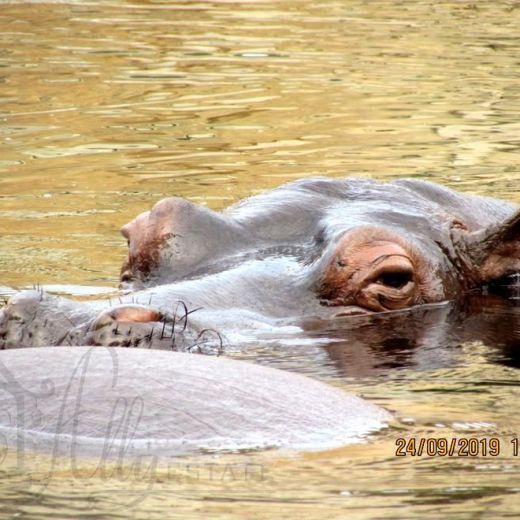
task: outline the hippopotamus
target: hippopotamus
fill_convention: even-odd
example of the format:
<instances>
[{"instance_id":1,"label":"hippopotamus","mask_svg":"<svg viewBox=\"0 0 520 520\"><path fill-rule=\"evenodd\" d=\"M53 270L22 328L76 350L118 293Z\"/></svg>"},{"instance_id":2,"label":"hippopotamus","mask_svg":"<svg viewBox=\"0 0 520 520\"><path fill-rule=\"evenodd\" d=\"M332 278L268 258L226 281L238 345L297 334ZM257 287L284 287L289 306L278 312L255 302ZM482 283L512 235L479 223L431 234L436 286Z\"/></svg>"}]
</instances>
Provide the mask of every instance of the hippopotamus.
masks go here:
<instances>
[{"instance_id":1,"label":"hippopotamus","mask_svg":"<svg viewBox=\"0 0 520 520\"><path fill-rule=\"evenodd\" d=\"M220 353L224 344L238 344L250 333L296 330L310 317L328 320L348 316L405 311L413 307L453 300L472 290L514 284L520 269L520 210L517 205L497 199L465 194L423 180L405 179L384 183L368 179L306 178L251 197L219 213L176 197L165 199L121 228L128 243L128 255L121 271L121 285L127 292L116 301L77 302L33 291L15 295L0 314L0 347L79 345L135 346Z\"/></svg>"},{"instance_id":2,"label":"hippopotamus","mask_svg":"<svg viewBox=\"0 0 520 520\"><path fill-rule=\"evenodd\" d=\"M520 209L513 204L495 199L458 193L438 185L414 179L380 183L372 180L314 178L297 181L242 201L219 213L178 198L164 199L121 229L128 242L128 255L121 271L121 295L113 299L81 302L46 294L39 289L17 293L0 313L0 344L1 348L34 347L2 353L5 410L12 410L8 417L21 417L12 401L39 383L53 392L37 411L22 414L23 423L2 424L8 442L15 437L36 446L64 444L67 449L98 449L112 429L110 396L141 400L140 422L128 450L157 446L165 452L218 447L286 446L335 445L360 437L383 426L389 419L387 412L308 378L230 359L171 352L148 352L143 348L222 354L252 338L289 336L305 329L320 330L319 324L353 320L397 324L405 314L454 301L475 290L518 290L520 267ZM92 375L82 377L90 391L68 403L69 389L78 378L66 379L64 374L81 373L74 369L89 352ZM84 421L63 421L62 403L81 406L83 396L90 414ZM109 356L117 354L120 388L112 392L114 376ZM328 353L339 365L350 362L330 344ZM370 337L364 324L354 330L349 341ZM81 345L113 347L87 350ZM127 445L124 439L116 438L115 446Z\"/></svg>"},{"instance_id":3,"label":"hippopotamus","mask_svg":"<svg viewBox=\"0 0 520 520\"><path fill-rule=\"evenodd\" d=\"M381 408L332 386L294 373L227 358L161 351L149 352L143 349L76 347L51 348L50 347L4 351L0 360L0 439L19 449L35 450L62 456L81 456L123 459L146 455L167 457L209 450L247 450L263 448L284 448L292 450L312 450L336 447L358 441L383 427L390 420L390 414Z\"/></svg>"}]
</instances>

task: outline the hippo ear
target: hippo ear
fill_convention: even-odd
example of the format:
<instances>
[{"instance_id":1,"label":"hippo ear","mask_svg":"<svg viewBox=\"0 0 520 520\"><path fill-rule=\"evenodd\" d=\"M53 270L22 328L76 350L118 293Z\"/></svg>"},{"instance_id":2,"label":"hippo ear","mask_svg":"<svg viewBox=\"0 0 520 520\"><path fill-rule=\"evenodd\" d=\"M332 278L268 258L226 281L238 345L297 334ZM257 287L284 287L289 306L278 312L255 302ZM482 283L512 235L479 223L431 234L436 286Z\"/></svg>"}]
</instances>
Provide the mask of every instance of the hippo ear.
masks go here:
<instances>
[{"instance_id":1,"label":"hippo ear","mask_svg":"<svg viewBox=\"0 0 520 520\"><path fill-rule=\"evenodd\" d=\"M503 222L499 223L469 234L464 237L465 252L472 267L478 272L478 276L483 283L515 273L520 273L520 210L519 210Z\"/></svg>"}]
</instances>

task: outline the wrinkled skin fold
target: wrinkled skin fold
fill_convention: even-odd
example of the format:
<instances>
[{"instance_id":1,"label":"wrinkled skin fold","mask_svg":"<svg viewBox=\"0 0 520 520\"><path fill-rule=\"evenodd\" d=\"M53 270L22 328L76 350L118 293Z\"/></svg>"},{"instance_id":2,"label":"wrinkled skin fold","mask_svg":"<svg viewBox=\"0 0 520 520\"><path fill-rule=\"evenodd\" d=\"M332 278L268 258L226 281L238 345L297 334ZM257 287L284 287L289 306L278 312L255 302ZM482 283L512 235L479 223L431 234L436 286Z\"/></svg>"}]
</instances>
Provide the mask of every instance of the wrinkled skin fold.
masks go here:
<instances>
[{"instance_id":1,"label":"wrinkled skin fold","mask_svg":"<svg viewBox=\"0 0 520 520\"><path fill-rule=\"evenodd\" d=\"M267 329L296 324L309 317L324 318L401 311L421 305L457 299L466 292L480 288L514 284L520 269L520 208L504 201L458 193L437 185L412 179L381 183L366 179L343 179L313 178L300 180L235 204L219 213L178 198L164 199L121 229L130 249L121 271L122 288L132 293L120 301L75 302L34 291L16 295L0 313L0 347L5 348L51 345L97 345L144 347L217 353L236 331Z\"/></svg>"}]
</instances>

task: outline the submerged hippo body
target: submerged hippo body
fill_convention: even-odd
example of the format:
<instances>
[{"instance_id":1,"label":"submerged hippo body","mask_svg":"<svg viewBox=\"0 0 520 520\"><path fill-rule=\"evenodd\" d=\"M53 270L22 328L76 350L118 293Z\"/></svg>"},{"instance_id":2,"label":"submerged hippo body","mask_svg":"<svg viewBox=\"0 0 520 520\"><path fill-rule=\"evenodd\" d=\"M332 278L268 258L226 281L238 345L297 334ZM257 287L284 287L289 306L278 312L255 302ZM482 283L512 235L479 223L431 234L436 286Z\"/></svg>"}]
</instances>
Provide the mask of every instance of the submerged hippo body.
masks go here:
<instances>
[{"instance_id":1,"label":"submerged hippo body","mask_svg":"<svg viewBox=\"0 0 520 520\"><path fill-rule=\"evenodd\" d=\"M0 437L11 446L71 456L78 455L121 458L138 455L155 455L168 456L203 450L277 448L306 449L329 448L357 441L384 426L390 417L387 412L365 401L307 377L231 359L170 352L150 352L140 349L110 349L81 347L52 349L45 348L5 351L0 358Z\"/></svg>"},{"instance_id":2,"label":"submerged hippo body","mask_svg":"<svg viewBox=\"0 0 520 520\"><path fill-rule=\"evenodd\" d=\"M123 286L133 292L117 301L77 302L49 297L37 292L17 294L0 314L0 347L82 344L155 347L182 350L220 350L222 338L235 342L237 330L271 330L273 326L298 324L309 316L325 318L400 310L423 304L453 300L466 291L512 280L520 270L520 212L517 206L500 200L462 194L428 182L404 179L385 184L370 180L314 178L297 181L242 201L219 213L178 198L165 199L121 229L128 241L129 251L121 276Z\"/></svg>"}]
</instances>

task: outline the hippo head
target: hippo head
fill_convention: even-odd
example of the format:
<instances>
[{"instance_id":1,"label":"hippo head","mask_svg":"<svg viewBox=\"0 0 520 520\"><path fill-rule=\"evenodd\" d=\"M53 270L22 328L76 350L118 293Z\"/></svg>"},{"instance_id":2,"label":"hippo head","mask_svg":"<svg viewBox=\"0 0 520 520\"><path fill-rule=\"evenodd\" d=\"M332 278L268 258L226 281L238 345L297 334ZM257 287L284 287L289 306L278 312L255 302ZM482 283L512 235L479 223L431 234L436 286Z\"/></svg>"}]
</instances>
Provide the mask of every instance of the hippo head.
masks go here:
<instances>
[{"instance_id":1,"label":"hippo head","mask_svg":"<svg viewBox=\"0 0 520 520\"><path fill-rule=\"evenodd\" d=\"M520 286L520 211L513 203L463 194L429 183L413 180L380 183L364 179L304 179L254 197L217 212L177 198L165 199L122 228L129 245L129 253L122 270L122 282L136 292L124 295L118 305L111 301L83 302L49 299L38 292L14 297L0 315L0 347L43 344L86 344L189 349L201 350L201 342L219 352L222 341L219 333L274 327L281 319L286 323L314 316L327 318L345 315L398 311L419 305L457 299L463 293L484 287L501 289Z\"/></svg>"},{"instance_id":2,"label":"hippo head","mask_svg":"<svg viewBox=\"0 0 520 520\"><path fill-rule=\"evenodd\" d=\"M454 298L460 293L481 286L508 286L517 283L516 275L520 272L520 213L501 223L472 233L460 222L454 222L449 233L441 240L431 242L427 248L425 241L381 227L362 226L345 233L334 247L318 288L319 295L329 305L354 305L374 311L397 310L424 303L431 303Z\"/></svg>"},{"instance_id":3,"label":"hippo head","mask_svg":"<svg viewBox=\"0 0 520 520\"><path fill-rule=\"evenodd\" d=\"M490 226L479 228L468 219L443 215L440 222L427 223L425 218L419 226L428 233L418 233L410 223L406 226L366 225L356 226L344 232L329 250L316 290L323 304L330 306L346 306L350 308L376 312L404 309L416 305L455 299L462 294L480 287L496 290L518 287L520 280L520 211Z\"/></svg>"},{"instance_id":4,"label":"hippo head","mask_svg":"<svg viewBox=\"0 0 520 520\"><path fill-rule=\"evenodd\" d=\"M178 198L165 199L124 227L122 232L129 244L129 254L122 270L122 284L131 282L134 289L184 280L227 269L238 262L286 256L298 260L293 279L277 281L276 287L294 299L302 285L312 289L321 305L340 307L342 313L378 312L403 309L416 305L454 299L463 292L491 284L512 283L514 273L520 273L520 213L514 205L494 199L462 194L431 183L410 179L384 183L363 179L314 179L297 181L241 202L222 212L214 212ZM230 276L228 283L245 283ZM249 277L255 278L252 266Z\"/></svg>"}]
</instances>

